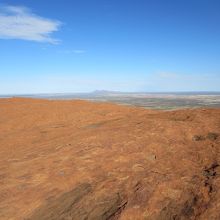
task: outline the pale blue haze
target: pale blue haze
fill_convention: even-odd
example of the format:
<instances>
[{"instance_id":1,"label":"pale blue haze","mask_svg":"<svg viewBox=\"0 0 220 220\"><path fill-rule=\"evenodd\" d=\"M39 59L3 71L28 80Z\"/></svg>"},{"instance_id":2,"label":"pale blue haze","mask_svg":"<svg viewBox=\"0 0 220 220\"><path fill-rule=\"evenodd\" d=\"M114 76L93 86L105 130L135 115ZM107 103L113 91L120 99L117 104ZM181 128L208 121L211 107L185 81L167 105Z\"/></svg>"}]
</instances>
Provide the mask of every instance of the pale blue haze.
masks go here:
<instances>
[{"instance_id":1,"label":"pale blue haze","mask_svg":"<svg viewBox=\"0 0 220 220\"><path fill-rule=\"evenodd\" d=\"M101 89L123 91L144 91L148 92L161 91L220 91L220 0L61 0L39 0L35 1L25 0L7 0L0 5L0 94L44 93L71 92L87 92ZM27 31L23 26L15 27L11 31L13 15L18 16L20 24L25 20L32 28ZM9 26L9 30L5 30Z\"/></svg>"}]
</instances>

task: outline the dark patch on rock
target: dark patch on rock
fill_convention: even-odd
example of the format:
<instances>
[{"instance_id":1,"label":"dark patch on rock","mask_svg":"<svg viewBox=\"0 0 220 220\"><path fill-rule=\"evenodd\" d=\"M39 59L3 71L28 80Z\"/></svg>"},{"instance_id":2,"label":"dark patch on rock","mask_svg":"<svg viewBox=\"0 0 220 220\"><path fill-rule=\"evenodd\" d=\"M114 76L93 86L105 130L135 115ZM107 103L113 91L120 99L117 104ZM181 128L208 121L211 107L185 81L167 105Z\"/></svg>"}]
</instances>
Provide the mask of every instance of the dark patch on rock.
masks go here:
<instances>
[{"instance_id":1,"label":"dark patch on rock","mask_svg":"<svg viewBox=\"0 0 220 220\"><path fill-rule=\"evenodd\" d=\"M117 219L117 217L122 211L125 207L127 203L119 193L111 193L110 195L105 192L100 194L95 191L94 190L89 183L85 183L80 185L71 191L64 194L43 206L37 209L34 213L28 220L104 220Z\"/></svg>"},{"instance_id":2,"label":"dark patch on rock","mask_svg":"<svg viewBox=\"0 0 220 220\"><path fill-rule=\"evenodd\" d=\"M101 202L102 201L98 201L92 205L93 209L88 215L86 218L86 219L91 220L108 220L113 219L122 212L122 211L125 207L127 203L127 201L123 201L123 200L120 195L120 194L117 193L107 197Z\"/></svg>"},{"instance_id":3,"label":"dark patch on rock","mask_svg":"<svg viewBox=\"0 0 220 220\"><path fill-rule=\"evenodd\" d=\"M67 216L68 214L81 199L90 192L91 192L92 188L90 184L86 183L85 183L78 186L71 191L64 194L52 201L41 207L39 207L29 219L30 220L55 220L68 219Z\"/></svg>"},{"instance_id":4,"label":"dark patch on rock","mask_svg":"<svg viewBox=\"0 0 220 220\"><path fill-rule=\"evenodd\" d=\"M201 141L205 140L205 137L201 135L194 135L192 139L194 141Z\"/></svg>"},{"instance_id":5,"label":"dark patch on rock","mask_svg":"<svg viewBox=\"0 0 220 220\"><path fill-rule=\"evenodd\" d=\"M147 220L188 220L195 216L195 212L194 209L196 209L197 204L198 200L197 196L192 195L192 196L188 198L185 202L178 203L178 201L171 200L168 204L167 206L163 207L161 211L157 214L149 217Z\"/></svg>"},{"instance_id":6,"label":"dark patch on rock","mask_svg":"<svg viewBox=\"0 0 220 220\"><path fill-rule=\"evenodd\" d=\"M213 132L209 132L206 136L198 135L194 135L192 139L194 141L203 141L208 139L209 140L213 141L217 140L217 139L219 136L219 134Z\"/></svg>"},{"instance_id":7,"label":"dark patch on rock","mask_svg":"<svg viewBox=\"0 0 220 220\"><path fill-rule=\"evenodd\" d=\"M206 166L203 172L203 174L206 174L203 176L212 176L212 177L216 175L216 168L220 165L216 162L214 162L211 166L207 168Z\"/></svg>"},{"instance_id":8,"label":"dark patch on rock","mask_svg":"<svg viewBox=\"0 0 220 220\"><path fill-rule=\"evenodd\" d=\"M203 176L205 176L204 186L208 189L208 193L212 193L213 191L213 179L216 177L217 173L216 168L220 165L216 162L214 162L211 166L207 168L206 166L203 171Z\"/></svg>"},{"instance_id":9,"label":"dark patch on rock","mask_svg":"<svg viewBox=\"0 0 220 220\"><path fill-rule=\"evenodd\" d=\"M185 203L181 212L182 215L188 217L188 218L194 214L194 208L192 207L195 207L198 201L198 197L197 196L193 196L190 200L186 201L186 203Z\"/></svg>"},{"instance_id":10,"label":"dark patch on rock","mask_svg":"<svg viewBox=\"0 0 220 220\"><path fill-rule=\"evenodd\" d=\"M219 136L219 134L211 132L209 132L206 137L208 139L212 141L218 140L217 139Z\"/></svg>"}]
</instances>

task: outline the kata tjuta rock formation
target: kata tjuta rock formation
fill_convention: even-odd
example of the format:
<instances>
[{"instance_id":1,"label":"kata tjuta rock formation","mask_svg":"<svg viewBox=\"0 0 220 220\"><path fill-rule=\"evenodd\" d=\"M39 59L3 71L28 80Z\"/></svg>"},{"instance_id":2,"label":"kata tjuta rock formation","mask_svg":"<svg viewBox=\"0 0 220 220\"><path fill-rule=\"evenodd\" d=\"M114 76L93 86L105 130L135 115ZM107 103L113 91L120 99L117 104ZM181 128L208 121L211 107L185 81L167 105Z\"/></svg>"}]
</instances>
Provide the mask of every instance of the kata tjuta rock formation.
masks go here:
<instances>
[{"instance_id":1,"label":"kata tjuta rock formation","mask_svg":"<svg viewBox=\"0 0 220 220\"><path fill-rule=\"evenodd\" d=\"M220 220L220 109L202 109L167 111L148 110L139 108L122 106L106 103L95 103L84 101L55 101L14 98L0 100L0 219L59 220L117 220L167 220L176 219L187 220L191 219Z\"/></svg>"}]
</instances>

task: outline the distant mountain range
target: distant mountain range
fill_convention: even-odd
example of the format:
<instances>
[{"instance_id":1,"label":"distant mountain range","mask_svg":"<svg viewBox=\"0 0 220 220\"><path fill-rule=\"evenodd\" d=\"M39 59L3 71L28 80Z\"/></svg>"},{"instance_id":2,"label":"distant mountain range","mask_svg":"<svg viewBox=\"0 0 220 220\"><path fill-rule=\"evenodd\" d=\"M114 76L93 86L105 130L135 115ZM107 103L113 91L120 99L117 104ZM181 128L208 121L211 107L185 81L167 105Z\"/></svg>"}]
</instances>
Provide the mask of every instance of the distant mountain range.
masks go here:
<instances>
[{"instance_id":1,"label":"distant mountain range","mask_svg":"<svg viewBox=\"0 0 220 220\"><path fill-rule=\"evenodd\" d=\"M220 95L220 92L210 91L196 91L176 92L124 92L118 91L100 90L96 90L91 92L70 93L49 93L29 94L9 94L1 95L0 93L0 98L20 97L40 98L78 98L76 97L81 98L88 97L92 98L93 97L97 97L124 96L129 96L133 97L135 96L140 97L152 95L163 95L161 96L168 95L216 95Z\"/></svg>"}]
</instances>

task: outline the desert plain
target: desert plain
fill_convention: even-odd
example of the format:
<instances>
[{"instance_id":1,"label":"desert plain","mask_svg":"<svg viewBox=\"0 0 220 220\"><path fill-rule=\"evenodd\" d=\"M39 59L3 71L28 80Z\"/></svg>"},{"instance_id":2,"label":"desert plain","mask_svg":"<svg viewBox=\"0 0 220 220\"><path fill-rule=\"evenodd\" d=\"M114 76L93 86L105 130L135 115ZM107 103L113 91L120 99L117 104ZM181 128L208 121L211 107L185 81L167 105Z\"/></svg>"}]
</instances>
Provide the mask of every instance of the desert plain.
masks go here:
<instances>
[{"instance_id":1,"label":"desert plain","mask_svg":"<svg viewBox=\"0 0 220 220\"><path fill-rule=\"evenodd\" d=\"M173 219L190 220L220 220L220 108L212 108L181 109L169 111L154 110L128 106L79 100L53 100L22 98L5 98L0 100L0 219L5 220L114 220L169 220Z\"/></svg>"}]
</instances>

